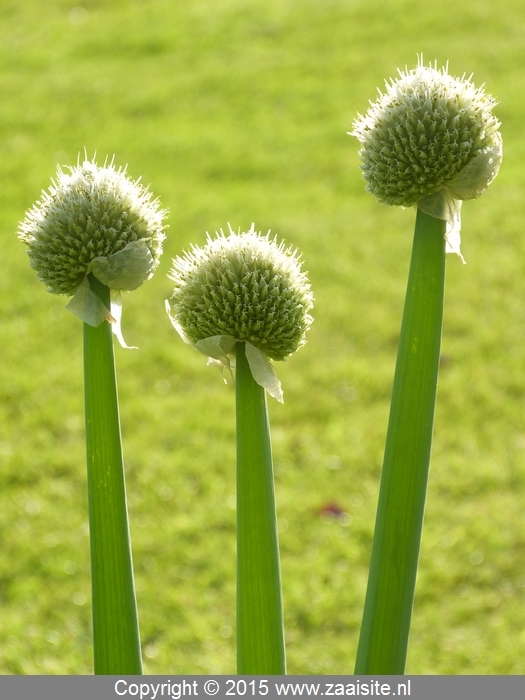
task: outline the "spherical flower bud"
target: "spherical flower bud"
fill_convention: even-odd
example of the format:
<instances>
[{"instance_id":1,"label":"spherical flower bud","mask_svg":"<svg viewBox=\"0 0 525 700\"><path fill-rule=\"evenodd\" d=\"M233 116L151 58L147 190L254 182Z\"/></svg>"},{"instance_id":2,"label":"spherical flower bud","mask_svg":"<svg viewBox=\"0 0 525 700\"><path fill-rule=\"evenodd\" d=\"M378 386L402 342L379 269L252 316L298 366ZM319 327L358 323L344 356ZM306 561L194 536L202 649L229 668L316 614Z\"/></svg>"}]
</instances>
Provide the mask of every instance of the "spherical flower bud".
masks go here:
<instances>
[{"instance_id":1,"label":"spherical flower bud","mask_svg":"<svg viewBox=\"0 0 525 700\"><path fill-rule=\"evenodd\" d=\"M305 343L305 335L312 322L313 295L307 277L301 270L301 263L295 250L255 231L253 225L248 232L236 234L230 229L228 237L221 232L213 240L209 235L205 247L192 247L192 251L174 260L170 277L174 283L174 292L166 307L174 325L184 340L202 352L229 367L231 363L233 349L238 342L245 342L247 355L254 378L272 393L267 385L257 379L257 362L263 374L270 372L275 378L275 372L267 359L283 360Z\"/></svg>"},{"instance_id":2,"label":"spherical flower bud","mask_svg":"<svg viewBox=\"0 0 525 700\"><path fill-rule=\"evenodd\" d=\"M378 201L391 205L411 206L416 205L430 215L446 220L449 226L448 236L452 242L453 235L459 236L459 216L461 200L477 198L484 192L499 170L502 156L502 140L499 130L500 122L491 112L497 101L482 88L476 88L470 79L451 77L446 68L424 67L420 61L416 69L404 72L399 70L400 78L386 83L386 89L370 107L365 115L359 115L354 122L351 134L357 137L361 144L360 154L367 191L374 195ZM459 239L456 244L459 252Z\"/></svg>"},{"instance_id":3,"label":"spherical flower bud","mask_svg":"<svg viewBox=\"0 0 525 700\"><path fill-rule=\"evenodd\" d=\"M114 314L109 312L90 289L87 276L90 272L113 291L112 297L118 305L118 293L122 290L133 290L151 277L159 262L166 225L162 224L167 210L160 209L159 203L145 187L127 177L125 169L115 169L112 161L102 167L86 159L83 163L64 171L58 166L57 180L28 211L19 226L19 238L26 244L31 266L52 293L73 296L68 308L90 325L97 326L105 319L115 321Z\"/></svg>"}]
</instances>

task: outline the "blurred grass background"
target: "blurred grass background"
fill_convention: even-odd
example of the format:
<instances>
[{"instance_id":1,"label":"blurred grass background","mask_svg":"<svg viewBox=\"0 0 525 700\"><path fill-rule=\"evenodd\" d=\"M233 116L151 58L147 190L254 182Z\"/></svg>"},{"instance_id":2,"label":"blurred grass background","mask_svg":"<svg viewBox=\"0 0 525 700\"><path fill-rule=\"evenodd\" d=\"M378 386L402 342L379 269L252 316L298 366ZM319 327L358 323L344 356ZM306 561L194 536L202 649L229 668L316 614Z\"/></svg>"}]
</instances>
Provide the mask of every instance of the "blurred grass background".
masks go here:
<instances>
[{"instance_id":1,"label":"blurred grass background","mask_svg":"<svg viewBox=\"0 0 525 700\"><path fill-rule=\"evenodd\" d=\"M358 166L357 141L345 134L397 67L414 66L421 51L426 61L448 62L453 75L471 74L498 97L505 156L500 175L482 199L463 206L463 252L468 264L448 256L442 363L428 499L407 672L413 674L520 674L525 668L525 560L524 293L525 11L520 0L417 3L412 0L214 0L49 0L2 0L0 7L0 235L1 244L0 489L0 674L91 673L89 550L84 446L81 323L64 309L66 299L45 293L16 237L17 224L61 164L75 164L79 153L113 156L135 178L140 175L171 213L166 250L156 277L125 298L123 328L127 342L141 347L138 351L116 350L134 559L146 673L234 673L235 513L234 394L202 357L179 341L164 312L171 258L220 227L268 229L301 249L316 296L315 321L306 347L278 369L285 391L285 406L271 402L289 673L352 673L364 597L397 342L414 225L414 212L380 206L366 193Z\"/></svg>"}]
</instances>

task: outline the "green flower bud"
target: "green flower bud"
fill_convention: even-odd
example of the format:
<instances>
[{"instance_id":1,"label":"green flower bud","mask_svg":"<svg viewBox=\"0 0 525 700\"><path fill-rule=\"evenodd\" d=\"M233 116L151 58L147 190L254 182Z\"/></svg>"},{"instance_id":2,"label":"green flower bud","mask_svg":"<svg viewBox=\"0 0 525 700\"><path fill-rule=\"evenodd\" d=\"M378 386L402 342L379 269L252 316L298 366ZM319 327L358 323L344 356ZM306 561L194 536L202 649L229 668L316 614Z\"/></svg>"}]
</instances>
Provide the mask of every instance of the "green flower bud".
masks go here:
<instances>
[{"instance_id":1,"label":"green flower bud","mask_svg":"<svg viewBox=\"0 0 525 700\"><path fill-rule=\"evenodd\" d=\"M57 180L28 211L19 228L19 238L26 244L31 266L51 293L72 296L87 274L93 261L98 258L106 258L123 250L130 242L143 241L153 260L144 279L151 276L158 264L161 253L165 227L162 222L166 211L159 208L159 203L145 187L127 177L124 169L115 169L112 162L101 167L86 159L82 164L70 168L67 174L58 166ZM132 289L139 285L136 279L120 289Z\"/></svg>"},{"instance_id":2,"label":"green flower bud","mask_svg":"<svg viewBox=\"0 0 525 700\"><path fill-rule=\"evenodd\" d=\"M455 252L459 252L459 237L461 200L478 198L498 173L502 157L502 141L499 129L500 123L491 111L497 103L493 97L464 77L460 79L448 75L447 68L424 67L420 61L416 69L404 72L399 71L399 78L386 83L386 93L381 93L365 114L356 117L351 134L361 142L360 157L367 190L382 203L407 207L415 205L434 217L446 220L449 225L449 243L455 235Z\"/></svg>"},{"instance_id":3,"label":"green flower bud","mask_svg":"<svg viewBox=\"0 0 525 700\"><path fill-rule=\"evenodd\" d=\"M31 266L51 293L74 296L67 307L86 322L96 326L106 319L112 321L116 320L89 289L87 275L91 273L115 292L134 289L151 277L159 262L166 225L162 224L167 211L160 209L159 203L145 187L127 177L125 169L115 169L112 162L101 167L86 159L83 163L69 169L67 174L58 166L57 180L27 212L19 227L19 238L26 244Z\"/></svg>"},{"instance_id":4,"label":"green flower bud","mask_svg":"<svg viewBox=\"0 0 525 700\"><path fill-rule=\"evenodd\" d=\"M229 237L221 233L213 239L209 237L204 248L192 247L192 251L173 261L173 268L169 276L175 284L170 304L172 314L187 338L194 343L218 335L230 335L238 341L247 341L262 351L270 359L283 360L304 344L306 332L313 321L309 313L313 305L313 296L306 276L302 271L296 251L254 231L253 226L248 232L237 234L230 230Z\"/></svg>"},{"instance_id":5,"label":"green flower bud","mask_svg":"<svg viewBox=\"0 0 525 700\"><path fill-rule=\"evenodd\" d=\"M213 240L209 235L205 247L196 247L174 260L170 277L175 284L173 294L167 306L172 322L185 341L229 368L234 346L238 342L246 342L248 360L256 355L261 366L270 372L268 359L283 360L304 344L306 333L312 321L313 294L296 251L255 231L253 225L248 232L236 234L230 229L228 237L221 231ZM268 388L263 382L256 379L255 360L250 365L256 381Z\"/></svg>"},{"instance_id":6,"label":"green flower bud","mask_svg":"<svg viewBox=\"0 0 525 700\"><path fill-rule=\"evenodd\" d=\"M352 134L358 138L362 145L360 153L367 190L381 202L391 205L412 206L421 199L447 186L454 190L454 180L464 169L480 159L487 165L477 169L470 188L458 193L460 199L475 198L483 192L496 174L501 158L500 123L491 111L497 102L481 88L476 88L470 80L454 78L448 75L446 67L440 70L419 65L416 69L404 73L400 71L400 78L386 84L386 93L379 96L366 113L355 120Z\"/></svg>"}]
</instances>

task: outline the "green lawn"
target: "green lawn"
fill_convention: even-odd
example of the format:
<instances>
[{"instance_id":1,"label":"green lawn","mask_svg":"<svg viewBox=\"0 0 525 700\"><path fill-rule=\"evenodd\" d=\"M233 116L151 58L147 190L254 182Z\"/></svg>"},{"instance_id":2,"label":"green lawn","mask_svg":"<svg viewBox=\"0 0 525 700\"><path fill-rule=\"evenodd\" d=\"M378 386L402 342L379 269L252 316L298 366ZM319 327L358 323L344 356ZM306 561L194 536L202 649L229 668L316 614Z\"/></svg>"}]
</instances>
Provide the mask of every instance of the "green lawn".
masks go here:
<instances>
[{"instance_id":1,"label":"green lawn","mask_svg":"<svg viewBox=\"0 0 525 700\"><path fill-rule=\"evenodd\" d=\"M171 212L164 256L154 278L124 300L123 330L128 343L141 349L116 351L136 582L146 673L234 673L235 491L234 389L177 337L164 311L171 258L220 227L268 229L301 249L316 297L315 319L306 347L277 369L285 391L285 404L270 404L280 533L289 673L352 673L363 605L393 372L414 224L414 212L382 207L366 194L358 165L357 140L348 136L354 117L398 67L414 67L418 55L449 65L453 75L470 74L498 97L505 159L499 176L481 200L463 206L463 266L456 256L448 256L442 360L430 480L407 674L519 674L525 672L525 370L525 236L525 140L525 11L521 0L421 3L405 0L378 2L334 0L86 0L80 8L71 0L3 0L0 6L0 234L2 242L0 408L0 674L92 673L90 589L80 321L64 309L66 298L51 296L37 279L16 236L18 222L55 173L56 163L75 164L79 153L109 155L152 188ZM331 519L321 511L333 502L345 515Z\"/></svg>"}]
</instances>

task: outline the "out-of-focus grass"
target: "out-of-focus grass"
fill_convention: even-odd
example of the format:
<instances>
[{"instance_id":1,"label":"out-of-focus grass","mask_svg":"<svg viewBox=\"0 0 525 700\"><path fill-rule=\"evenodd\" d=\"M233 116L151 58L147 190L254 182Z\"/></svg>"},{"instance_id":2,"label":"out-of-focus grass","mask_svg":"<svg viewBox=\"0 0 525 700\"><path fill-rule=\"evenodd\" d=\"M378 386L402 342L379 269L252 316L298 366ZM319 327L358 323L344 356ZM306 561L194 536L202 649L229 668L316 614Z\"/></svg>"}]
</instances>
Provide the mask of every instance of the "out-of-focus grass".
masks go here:
<instances>
[{"instance_id":1,"label":"out-of-focus grass","mask_svg":"<svg viewBox=\"0 0 525 700\"><path fill-rule=\"evenodd\" d=\"M363 603L395 356L413 229L413 212L383 208L366 195L358 166L357 143L346 135L356 111L364 111L377 86L423 52L426 60L449 61L452 74L471 73L499 98L505 151L502 171L486 195L463 207L463 252L469 265L448 257L442 363L427 510L407 673L523 673L525 653L525 537L524 327L525 208L523 159L525 12L518 1L425 4L396 0L382 4L283 0L151 1L6 2L0 7L0 195L2 361L0 371L0 673L90 673L90 594L82 396L81 323L63 308L67 300L44 293L16 237L16 224L54 173L56 163L74 163L83 148L128 164L131 176L141 175L172 213L165 255L155 278L125 298L123 324L126 340L141 350L116 352L138 600L146 673L231 673L234 669L235 464L233 392L205 362L177 338L163 310L171 257L219 227L270 229L302 250L316 296L315 321L306 347L278 369L285 391L285 405L271 404L289 673L351 673ZM321 513L332 503L345 514L337 519Z\"/></svg>"}]
</instances>

